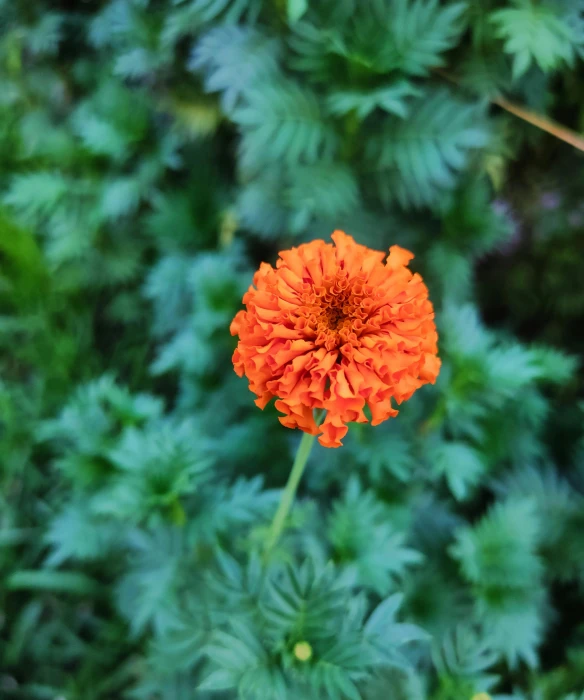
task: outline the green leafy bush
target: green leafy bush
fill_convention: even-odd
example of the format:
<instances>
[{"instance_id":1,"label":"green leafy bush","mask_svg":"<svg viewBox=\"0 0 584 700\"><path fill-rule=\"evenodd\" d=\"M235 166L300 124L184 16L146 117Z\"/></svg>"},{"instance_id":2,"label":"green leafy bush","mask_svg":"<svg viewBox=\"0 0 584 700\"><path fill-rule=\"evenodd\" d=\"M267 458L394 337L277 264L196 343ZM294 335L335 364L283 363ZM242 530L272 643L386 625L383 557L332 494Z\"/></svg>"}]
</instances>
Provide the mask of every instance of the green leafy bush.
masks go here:
<instances>
[{"instance_id":1,"label":"green leafy bush","mask_svg":"<svg viewBox=\"0 0 584 700\"><path fill-rule=\"evenodd\" d=\"M417 0L106 0L93 2L0 0L0 697L18 700L206 699L277 700L582 700L584 696L584 445L580 356L584 349L582 158L571 145L584 125L584 92L581 79L584 27L581 0L453 1ZM279 426L273 406L259 412L245 383L233 374L229 326L261 260L274 262L277 252L340 228L375 250L397 243L413 251L436 308L442 369L436 387L426 387L400 408L400 416L377 427L353 423L342 450L316 449L279 542L266 553L269 530L300 436Z\"/></svg>"}]
</instances>

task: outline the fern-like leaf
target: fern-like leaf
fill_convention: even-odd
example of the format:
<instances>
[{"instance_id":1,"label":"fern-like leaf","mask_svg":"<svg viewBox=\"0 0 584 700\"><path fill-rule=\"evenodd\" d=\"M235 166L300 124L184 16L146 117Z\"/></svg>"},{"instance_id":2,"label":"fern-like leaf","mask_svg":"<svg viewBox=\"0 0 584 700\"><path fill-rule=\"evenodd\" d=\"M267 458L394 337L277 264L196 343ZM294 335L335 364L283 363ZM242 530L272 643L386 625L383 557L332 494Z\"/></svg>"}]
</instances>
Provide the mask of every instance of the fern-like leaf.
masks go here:
<instances>
[{"instance_id":1,"label":"fern-like leaf","mask_svg":"<svg viewBox=\"0 0 584 700\"><path fill-rule=\"evenodd\" d=\"M278 81L263 84L246 92L245 104L236 108L230 117L240 128L242 136L240 164L247 171L258 171L268 163L283 162L291 165L302 162L311 163L332 157L335 149L337 138L330 124L324 119L315 94L291 82Z\"/></svg>"},{"instance_id":2,"label":"fern-like leaf","mask_svg":"<svg viewBox=\"0 0 584 700\"><path fill-rule=\"evenodd\" d=\"M223 110L228 114L233 111L241 94L252 87L272 78L278 71L278 61L281 50L277 40L268 38L256 29L250 27L228 26L221 26L212 29L201 37L195 46L188 65L191 70L202 72L205 78L205 87L208 92L221 92Z\"/></svg>"},{"instance_id":3,"label":"fern-like leaf","mask_svg":"<svg viewBox=\"0 0 584 700\"><path fill-rule=\"evenodd\" d=\"M290 42L296 54L292 61L295 67L310 74L310 78L325 82L338 74L338 59L344 60L349 75L352 67L372 73L385 74L398 71L413 76L426 76L431 69L443 65L443 53L455 45L464 27L463 15L465 8L464 3L455 3L442 8L438 0L377 0L371 3L360 3L355 7L350 20L338 26L318 26L304 21L296 23L293 28L294 32Z\"/></svg>"},{"instance_id":4,"label":"fern-like leaf","mask_svg":"<svg viewBox=\"0 0 584 700\"><path fill-rule=\"evenodd\" d=\"M348 213L357 207L359 202L359 193L357 181L353 173L347 166L337 163L323 163L292 168L289 172L289 184L284 193L284 199L293 213L291 226L294 231L304 229L313 215L339 221L341 216Z\"/></svg>"},{"instance_id":5,"label":"fern-like leaf","mask_svg":"<svg viewBox=\"0 0 584 700\"><path fill-rule=\"evenodd\" d=\"M388 522L388 513L384 507L371 492L362 492L358 480L353 477L349 482L344 499L336 503L328 523L328 533L336 558L345 569L346 577L351 583L373 588L379 595L385 595L389 592L393 578L401 576L411 566L420 562L423 556L405 544L405 534L394 530Z\"/></svg>"},{"instance_id":6,"label":"fern-like leaf","mask_svg":"<svg viewBox=\"0 0 584 700\"><path fill-rule=\"evenodd\" d=\"M534 62L545 72L550 72L565 64L572 66L576 55L575 48L577 38L571 25L555 13L549 5L542 3L521 2L517 8L510 7L498 10L491 15L491 20L495 26L496 36L504 40L504 50L513 56L513 75L515 79L521 77Z\"/></svg>"},{"instance_id":7,"label":"fern-like leaf","mask_svg":"<svg viewBox=\"0 0 584 700\"><path fill-rule=\"evenodd\" d=\"M463 2L442 6L439 0L398 0L395 2L379 3L385 10L385 16L389 21L390 36L381 54L380 66L387 70L398 69L413 76L426 76L429 70L444 65L442 54L455 45L464 27L463 16L466 6Z\"/></svg>"},{"instance_id":8,"label":"fern-like leaf","mask_svg":"<svg viewBox=\"0 0 584 700\"><path fill-rule=\"evenodd\" d=\"M65 177L60 174L42 171L15 176L3 198L4 203L15 210L27 221L34 222L53 213L68 192L69 185Z\"/></svg>"},{"instance_id":9,"label":"fern-like leaf","mask_svg":"<svg viewBox=\"0 0 584 700\"><path fill-rule=\"evenodd\" d=\"M459 531L456 542L451 549L452 555L460 562L461 570L468 581L482 589L494 588L519 589L528 593L542 573L542 563L536 552L540 524L538 520L533 501L525 499L521 501L513 500L497 504L476 526L465 528Z\"/></svg>"},{"instance_id":10,"label":"fern-like leaf","mask_svg":"<svg viewBox=\"0 0 584 700\"><path fill-rule=\"evenodd\" d=\"M451 629L433 649L432 657L439 674L447 675L454 678L472 681L473 685L480 686L484 690L488 690L497 680L497 676L488 672L498 660L498 656L489 645L489 641L479 629L466 624L460 624L455 628Z\"/></svg>"},{"instance_id":11,"label":"fern-like leaf","mask_svg":"<svg viewBox=\"0 0 584 700\"><path fill-rule=\"evenodd\" d=\"M345 89L332 91L328 97L327 104L329 112L336 116L343 116L354 111L358 118L362 120L378 108L386 112L405 119L408 115L411 107L409 98L421 96L421 91L408 81L401 80L384 87L377 88L371 91L361 90L351 90Z\"/></svg>"},{"instance_id":12,"label":"fern-like leaf","mask_svg":"<svg viewBox=\"0 0 584 700\"><path fill-rule=\"evenodd\" d=\"M467 166L470 152L487 144L488 133L482 118L481 107L460 102L445 91L438 91L420 100L408 120L389 117L381 133L371 138L367 146L367 156L376 180L380 196L386 203L395 199L403 206L431 206L438 203L441 195L456 186L458 174Z\"/></svg>"},{"instance_id":13,"label":"fern-like leaf","mask_svg":"<svg viewBox=\"0 0 584 700\"><path fill-rule=\"evenodd\" d=\"M483 477L485 470L485 465L480 452L464 442L442 442L430 451L435 472L444 476L451 491L457 500L464 500Z\"/></svg>"}]
</instances>

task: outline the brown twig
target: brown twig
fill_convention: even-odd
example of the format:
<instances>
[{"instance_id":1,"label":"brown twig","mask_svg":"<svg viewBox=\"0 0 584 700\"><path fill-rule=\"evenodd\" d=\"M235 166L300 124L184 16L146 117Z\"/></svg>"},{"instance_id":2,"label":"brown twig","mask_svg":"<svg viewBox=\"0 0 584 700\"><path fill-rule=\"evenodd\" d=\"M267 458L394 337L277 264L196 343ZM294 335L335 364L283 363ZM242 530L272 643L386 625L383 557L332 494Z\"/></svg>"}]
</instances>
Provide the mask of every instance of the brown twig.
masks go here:
<instances>
[{"instance_id":1,"label":"brown twig","mask_svg":"<svg viewBox=\"0 0 584 700\"><path fill-rule=\"evenodd\" d=\"M491 98L491 102L521 119L546 132L583 152L584 152L584 137L572 130L548 118L513 103L502 97Z\"/></svg>"},{"instance_id":2,"label":"brown twig","mask_svg":"<svg viewBox=\"0 0 584 700\"><path fill-rule=\"evenodd\" d=\"M514 103L501 96L489 98L491 102L517 117L546 132L583 152L584 152L584 137L576 132L552 120L545 116L541 115ZM446 71L439 69L435 69L435 72L449 81L459 86L458 80Z\"/></svg>"}]
</instances>

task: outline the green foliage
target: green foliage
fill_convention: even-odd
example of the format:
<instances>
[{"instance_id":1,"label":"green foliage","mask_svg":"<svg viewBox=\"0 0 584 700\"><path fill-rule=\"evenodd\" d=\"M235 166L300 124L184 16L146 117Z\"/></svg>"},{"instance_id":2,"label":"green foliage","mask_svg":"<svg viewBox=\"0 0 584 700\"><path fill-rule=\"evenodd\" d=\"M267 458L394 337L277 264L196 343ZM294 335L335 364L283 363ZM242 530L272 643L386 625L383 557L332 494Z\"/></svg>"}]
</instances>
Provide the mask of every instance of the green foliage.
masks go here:
<instances>
[{"instance_id":1,"label":"green foliage","mask_svg":"<svg viewBox=\"0 0 584 700\"><path fill-rule=\"evenodd\" d=\"M581 355L584 351L582 160L573 149L499 108L500 96L581 132L584 97L579 77L584 41L581 1L331 0L104 0L94 3L0 0L0 693L3 700L238 700L583 700L584 482ZM399 416L379 426L352 424L341 451L315 448L281 538L268 555L264 546L300 435L279 426L273 405L258 411L246 386L233 372L230 324L260 262L274 263L277 252L338 230L379 251L396 243L412 251L435 307L442 367L438 381L399 406Z\"/></svg>"},{"instance_id":2,"label":"green foliage","mask_svg":"<svg viewBox=\"0 0 584 700\"><path fill-rule=\"evenodd\" d=\"M349 482L345 496L343 501L335 503L328 525L328 538L333 549L335 559L343 564L347 580L359 585L372 588L380 595L387 594L391 587L392 577L402 575L409 565L419 563L421 558L418 552L405 546L403 533L393 532L389 521L389 514L383 504L377 500L371 492L362 493L358 481L353 478Z\"/></svg>"},{"instance_id":3,"label":"green foliage","mask_svg":"<svg viewBox=\"0 0 584 700\"><path fill-rule=\"evenodd\" d=\"M291 698L311 692L319 696L323 693L334 699L362 697L358 689L359 683L371 676L376 667L391 664L408 664L399 647L424 639L422 631L410 624L398 623L395 619L401 600L399 594L385 599L365 618L365 599L352 593L350 588L335 581L334 570L330 567L319 573L309 561L297 569L288 569L270 574L258 593L252 618L229 617L227 631L214 631L206 651L211 665L210 671L200 687L207 690L221 690L236 687L241 697L256 697L259 692L273 698Z\"/></svg>"},{"instance_id":4,"label":"green foliage","mask_svg":"<svg viewBox=\"0 0 584 700\"><path fill-rule=\"evenodd\" d=\"M476 526L458 531L456 543L451 547L451 553L459 562L463 576L473 587L476 597L477 611L491 630L493 648L505 654L511 666L520 657L533 667L537 664L535 648L540 641L542 622L537 613L541 595L542 562L537 553L539 523L536 515L535 504L531 501L519 499L496 505Z\"/></svg>"},{"instance_id":5,"label":"green foliage","mask_svg":"<svg viewBox=\"0 0 584 700\"><path fill-rule=\"evenodd\" d=\"M486 673L498 660L497 655L490 646L488 638L481 638L479 630L462 624L447 633L441 643L434 648L433 658L440 676L442 697L454 696L454 689L461 694L465 692L476 693L487 691L497 682L498 677L491 673Z\"/></svg>"},{"instance_id":6,"label":"green foliage","mask_svg":"<svg viewBox=\"0 0 584 700\"><path fill-rule=\"evenodd\" d=\"M381 132L372 137L368 144L368 158L376 179L382 201L388 203L395 199L404 206L419 206L436 204L443 193L456 185L455 175L467 165L469 150L484 146L487 142L487 133L481 125L481 109L475 104L466 105L453 99L447 92L438 91L431 95L425 95L422 103L413 110L410 119L404 120L395 118L387 120Z\"/></svg>"},{"instance_id":7,"label":"green foliage","mask_svg":"<svg viewBox=\"0 0 584 700\"><path fill-rule=\"evenodd\" d=\"M565 478L560 477L556 470L549 467L537 467L530 465L509 473L494 487L502 496L517 499L529 497L535 500L537 510L546 525L539 532L539 551L548 563L548 576L565 580L581 577L582 546L581 539L577 534L582 524L582 494L573 488Z\"/></svg>"},{"instance_id":8,"label":"green foliage","mask_svg":"<svg viewBox=\"0 0 584 700\"><path fill-rule=\"evenodd\" d=\"M575 50L581 41L575 30L573 23L574 17L559 16L552 5L534 3L529 0L516 0L515 7L505 8L492 13L491 18L496 27L495 33L497 37L505 41L504 50L513 56L513 75L518 78L525 73L534 61L545 72L554 71L564 62L572 66L575 58Z\"/></svg>"},{"instance_id":9,"label":"green foliage","mask_svg":"<svg viewBox=\"0 0 584 700\"><path fill-rule=\"evenodd\" d=\"M495 594L500 589L529 589L532 584L536 582L541 574L540 560L535 555L535 547L537 535L537 524L534 505L530 501L517 502L506 504L499 504L475 527L461 531L452 553L460 562L463 573L469 582L485 591L485 598L490 598L490 588Z\"/></svg>"},{"instance_id":10,"label":"green foliage","mask_svg":"<svg viewBox=\"0 0 584 700\"><path fill-rule=\"evenodd\" d=\"M68 503L50 525L45 538L51 549L47 564L53 566L57 566L71 559L81 561L89 561L98 559L105 556L114 548L119 531L115 523L93 517L86 512L86 505L84 501Z\"/></svg>"},{"instance_id":11,"label":"green foliage","mask_svg":"<svg viewBox=\"0 0 584 700\"><path fill-rule=\"evenodd\" d=\"M169 424L148 427L144 432L131 427L125 431L118 445L110 452L109 457L113 465L119 472L113 479L111 489L99 499L94 507L99 514L138 521L166 513L173 519L182 522L185 516L182 511L181 498L197 491L210 465L199 446L195 426L188 421L176 426Z\"/></svg>"},{"instance_id":12,"label":"green foliage","mask_svg":"<svg viewBox=\"0 0 584 700\"><path fill-rule=\"evenodd\" d=\"M253 27L221 26L211 30L202 36L194 48L189 65L190 69L203 72L205 79L205 87L208 92L221 92L222 106L226 113L231 114L241 96L245 96L248 90L278 75L278 60L281 50L279 42L264 35Z\"/></svg>"},{"instance_id":13,"label":"green foliage","mask_svg":"<svg viewBox=\"0 0 584 700\"><path fill-rule=\"evenodd\" d=\"M338 28L327 27L324 21L320 27L308 22L295 25L292 45L298 54L294 66L321 78L332 62L332 57L339 56L346 64L346 70L355 69L375 73L401 72L415 76L426 76L431 68L443 65L442 53L453 47L463 28L462 17L466 5L457 2L441 9L437 0L399 0L395 2L380 0L358 6L356 16L345 20Z\"/></svg>"},{"instance_id":14,"label":"green foliage","mask_svg":"<svg viewBox=\"0 0 584 700\"><path fill-rule=\"evenodd\" d=\"M254 172L271 163L282 161L289 165L301 162L314 163L318 160L330 158L334 153L336 142L335 134L325 120L314 95L297 84L283 81L274 81L273 83L263 82L261 88L250 88L246 93L246 104L235 109L231 115L234 122L240 126L242 136L240 162L245 171Z\"/></svg>"},{"instance_id":15,"label":"green foliage","mask_svg":"<svg viewBox=\"0 0 584 700\"><path fill-rule=\"evenodd\" d=\"M357 117L362 120L368 116L376 109L381 109L391 114L405 119L409 115L410 107L406 99L420 96L420 92L409 81L401 80L372 91L341 90L331 93L328 100L329 111L336 116L344 116L354 111Z\"/></svg>"},{"instance_id":16,"label":"green foliage","mask_svg":"<svg viewBox=\"0 0 584 700\"><path fill-rule=\"evenodd\" d=\"M480 452L463 442L451 441L439 444L429 453L436 472L443 475L454 497L459 500L466 498L470 488L479 483L484 475L485 467Z\"/></svg>"}]
</instances>

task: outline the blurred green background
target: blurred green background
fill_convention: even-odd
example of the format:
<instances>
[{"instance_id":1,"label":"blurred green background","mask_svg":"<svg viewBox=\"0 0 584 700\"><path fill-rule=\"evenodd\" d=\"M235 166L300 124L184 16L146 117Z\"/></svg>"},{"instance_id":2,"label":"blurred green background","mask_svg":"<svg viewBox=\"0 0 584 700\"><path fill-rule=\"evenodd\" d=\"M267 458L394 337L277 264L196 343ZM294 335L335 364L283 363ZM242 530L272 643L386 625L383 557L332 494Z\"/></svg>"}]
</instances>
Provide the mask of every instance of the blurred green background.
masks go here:
<instances>
[{"instance_id":1,"label":"blurred green background","mask_svg":"<svg viewBox=\"0 0 584 700\"><path fill-rule=\"evenodd\" d=\"M557 137L584 130L583 0L468 0L0 0L0 699L5 700L212 700L582 700L584 696L584 446L581 356L584 345L584 164L582 151ZM300 434L280 427L272 405L261 413L245 383L232 372L229 324L258 265L299 242L327 236L337 227L377 250L396 243L413 251L435 305L443 367L438 382L419 391L393 419L378 427L352 425L342 450L315 449L283 537L269 559L260 555ZM543 123L544 130L511 113L503 97Z\"/></svg>"}]
</instances>

